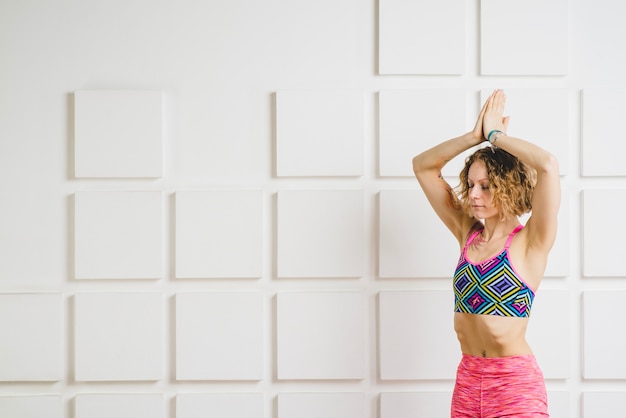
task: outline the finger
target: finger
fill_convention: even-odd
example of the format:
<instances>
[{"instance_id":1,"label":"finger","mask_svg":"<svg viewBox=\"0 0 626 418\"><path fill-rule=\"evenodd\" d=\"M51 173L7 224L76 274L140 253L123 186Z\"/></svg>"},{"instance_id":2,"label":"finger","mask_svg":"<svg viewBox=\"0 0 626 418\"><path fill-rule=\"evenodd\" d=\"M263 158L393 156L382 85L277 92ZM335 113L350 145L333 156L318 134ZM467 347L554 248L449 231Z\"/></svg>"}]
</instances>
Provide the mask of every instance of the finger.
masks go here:
<instances>
[{"instance_id":1,"label":"finger","mask_svg":"<svg viewBox=\"0 0 626 418\"><path fill-rule=\"evenodd\" d=\"M477 122L480 122L482 125L482 121L487 110L488 103L488 99L483 105L481 109L477 118Z\"/></svg>"},{"instance_id":2,"label":"finger","mask_svg":"<svg viewBox=\"0 0 626 418\"><path fill-rule=\"evenodd\" d=\"M479 113L479 117L481 120L486 111L488 105L488 101L485 101L485 102L482 107Z\"/></svg>"},{"instance_id":3,"label":"finger","mask_svg":"<svg viewBox=\"0 0 626 418\"><path fill-rule=\"evenodd\" d=\"M493 91L485 100L483 104L482 109L484 110L488 107L489 103L493 96Z\"/></svg>"},{"instance_id":4,"label":"finger","mask_svg":"<svg viewBox=\"0 0 626 418\"><path fill-rule=\"evenodd\" d=\"M494 90L487 100L487 111L491 111L494 109L498 92L498 90Z\"/></svg>"},{"instance_id":5,"label":"finger","mask_svg":"<svg viewBox=\"0 0 626 418\"><path fill-rule=\"evenodd\" d=\"M503 90L499 89L494 93L494 107L498 109L503 111L506 99L506 95L505 95Z\"/></svg>"}]
</instances>

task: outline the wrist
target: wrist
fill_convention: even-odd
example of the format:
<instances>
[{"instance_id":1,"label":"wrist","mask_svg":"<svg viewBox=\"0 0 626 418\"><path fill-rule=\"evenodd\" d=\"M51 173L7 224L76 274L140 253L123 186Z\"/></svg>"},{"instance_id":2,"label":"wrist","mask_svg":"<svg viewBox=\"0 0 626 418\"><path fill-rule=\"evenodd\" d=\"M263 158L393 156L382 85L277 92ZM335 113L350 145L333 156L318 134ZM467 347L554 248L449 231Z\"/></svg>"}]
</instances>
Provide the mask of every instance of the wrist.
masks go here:
<instances>
[{"instance_id":1,"label":"wrist","mask_svg":"<svg viewBox=\"0 0 626 418\"><path fill-rule=\"evenodd\" d=\"M475 146L479 144L485 140L485 139L481 132L481 134L477 136L475 131L470 131L462 136L461 138L467 143L468 148L471 147Z\"/></svg>"},{"instance_id":2,"label":"wrist","mask_svg":"<svg viewBox=\"0 0 626 418\"><path fill-rule=\"evenodd\" d=\"M497 129L494 129L490 131L489 132L486 137L486 141L493 145L495 143L499 136L507 134L501 130Z\"/></svg>"},{"instance_id":3,"label":"wrist","mask_svg":"<svg viewBox=\"0 0 626 418\"><path fill-rule=\"evenodd\" d=\"M475 129L470 131L469 131L465 134L463 136L474 141L482 141L484 138L484 132L480 129Z\"/></svg>"}]
</instances>

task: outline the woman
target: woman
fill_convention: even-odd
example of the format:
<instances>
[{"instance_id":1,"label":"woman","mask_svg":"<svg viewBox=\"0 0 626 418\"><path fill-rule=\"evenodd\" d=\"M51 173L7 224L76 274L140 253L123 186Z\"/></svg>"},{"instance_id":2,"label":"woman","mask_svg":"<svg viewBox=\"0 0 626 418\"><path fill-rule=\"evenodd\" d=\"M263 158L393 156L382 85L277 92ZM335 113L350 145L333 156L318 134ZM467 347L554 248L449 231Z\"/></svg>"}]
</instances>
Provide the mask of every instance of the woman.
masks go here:
<instances>
[{"instance_id":1,"label":"woman","mask_svg":"<svg viewBox=\"0 0 626 418\"><path fill-rule=\"evenodd\" d=\"M558 163L552 154L524 140L507 135L508 117L503 117L505 93L496 89L486 101L471 132L442 143L416 156L412 161L415 175L435 212L460 243L461 255L454 277L455 308L454 325L462 353L452 400L451 416L478 418L513 417L548 417L546 391L543 377L525 336L533 299L544 273L549 252L555 240L560 199L560 183ZM461 184L458 196L440 174L444 165L460 153L479 144L487 140L491 146L481 148L469 157L460 175ZM524 227L520 224L519 216L533 210Z\"/></svg>"}]
</instances>

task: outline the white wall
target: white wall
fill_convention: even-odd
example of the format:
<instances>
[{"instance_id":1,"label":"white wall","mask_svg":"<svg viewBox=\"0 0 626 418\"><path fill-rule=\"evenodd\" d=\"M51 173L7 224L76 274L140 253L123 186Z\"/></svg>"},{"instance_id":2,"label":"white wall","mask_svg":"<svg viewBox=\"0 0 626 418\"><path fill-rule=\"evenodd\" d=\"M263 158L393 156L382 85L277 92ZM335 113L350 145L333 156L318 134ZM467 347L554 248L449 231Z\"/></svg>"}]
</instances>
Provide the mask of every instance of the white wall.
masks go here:
<instances>
[{"instance_id":1,"label":"white wall","mask_svg":"<svg viewBox=\"0 0 626 418\"><path fill-rule=\"evenodd\" d=\"M0 416L78 418L107 416L177 418L226 415L238 418L342 417L369 418L446 417L459 350L452 331L450 278L456 259L454 243L436 220L411 175L410 159L426 147L471 128L482 97L496 86L507 90L512 132L545 145L561 159L563 192L558 240L537 299L529 335L547 379L552 415L557 418L622 416L626 410L626 343L622 322L626 285L623 208L626 204L623 127L626 105L625 4L618 0L480 0L362 0L175 1L120 0L60 1L27 0L0 5ZM453 177L462 163L458 158L444 174Z\"/></svg>"}]
</instances>

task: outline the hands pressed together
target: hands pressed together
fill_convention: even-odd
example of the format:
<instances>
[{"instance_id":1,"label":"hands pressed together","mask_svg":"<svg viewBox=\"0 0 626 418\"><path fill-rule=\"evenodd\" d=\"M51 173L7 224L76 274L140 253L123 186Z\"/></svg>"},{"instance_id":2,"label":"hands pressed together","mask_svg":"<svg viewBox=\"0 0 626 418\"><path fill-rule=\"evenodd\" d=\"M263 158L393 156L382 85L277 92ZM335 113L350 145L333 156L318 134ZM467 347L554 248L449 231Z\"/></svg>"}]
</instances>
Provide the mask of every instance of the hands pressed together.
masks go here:
<instances>
[{"instance_id":1,"label":"hands pressed together","mask_svg":"<svg viewBox=\"0 0 626 418\"><path fill-rule=\"evenodd\" d=\"M496 130L506 132L508 127L509 117L507 116L503 116L506 99L504 91L496 88L485 102L480 112L473 130L472 133L478 144L479 143L487 140L489 133Z\"/></svg>"}]
</instances>

